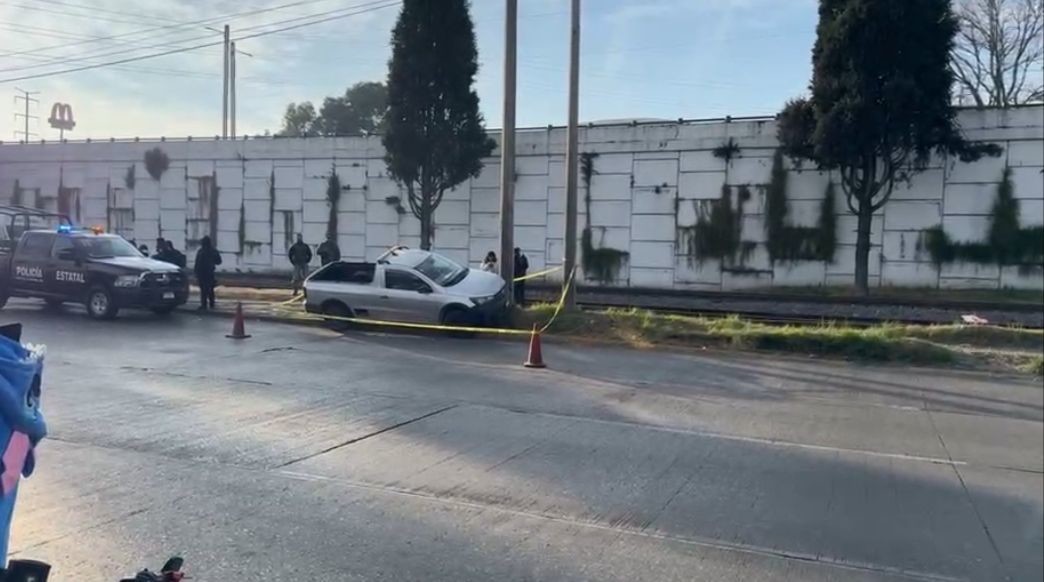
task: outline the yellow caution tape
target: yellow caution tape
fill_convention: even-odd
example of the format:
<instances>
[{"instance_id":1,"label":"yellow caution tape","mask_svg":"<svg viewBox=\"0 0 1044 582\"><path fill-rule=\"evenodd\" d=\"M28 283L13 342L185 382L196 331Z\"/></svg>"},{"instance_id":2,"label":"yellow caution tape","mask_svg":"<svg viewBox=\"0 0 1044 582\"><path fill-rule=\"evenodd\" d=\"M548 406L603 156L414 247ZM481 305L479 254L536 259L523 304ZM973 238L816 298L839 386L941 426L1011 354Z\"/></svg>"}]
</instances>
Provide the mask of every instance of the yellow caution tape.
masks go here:
<instances>
[{"instance_id":1,"label":"yellow caution tape","mask_svg":"<svg viewBox=\"0 0 1044 582\"><path fill-rule=\"evenodd\" d=\"M511 281L516 282L523 281L539 277L561 270L563 267L559 266L535 273L515 278Z\"/></svg>"},{"instance_id":2,"label":"yellow caution tape","mask_svg":"<svg viewBox=\"0 0 1044 582\"><path fill-rule=\"evenodd\" d=\"M544 326L540 330L541 333L547 330L553 323L555 321L564 305L568 290L572 284L576 270L575 265L567 279L566 283L563 287L560 297L552 316Z\"/></svg>"}]
</instances>

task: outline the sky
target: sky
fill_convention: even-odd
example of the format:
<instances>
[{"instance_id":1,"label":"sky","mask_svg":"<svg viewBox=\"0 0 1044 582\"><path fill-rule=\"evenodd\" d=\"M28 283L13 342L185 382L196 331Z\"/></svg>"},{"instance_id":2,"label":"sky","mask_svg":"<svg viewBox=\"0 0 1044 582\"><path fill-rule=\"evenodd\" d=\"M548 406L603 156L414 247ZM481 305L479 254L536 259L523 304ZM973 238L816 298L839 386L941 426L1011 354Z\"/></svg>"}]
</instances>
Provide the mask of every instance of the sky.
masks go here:
<instances>
[{"instance_id":1,"label":"sky","mask_svg":"<svg viewBox=\"0 0 1044 582\"><path fill-rule=\"evenodd\" d=\"M23 101L15 101L16 89L36 91L30 130L46 140L59 137L46 121L54 102L71 104L77 126L66 138L215 136L221 132L222 57L220 44L149 59L30 79L14 79L220 42L220 26L230 24L233 39L335 16L343 17L322 23L238 41L237 72L237 129L240 134L255 135L278 130L287 104L338 95L355 82L384 80L390 55L389 37L400 7L392 1L349 0L0 0L0 95L0 140L9 141L22 126ZM700 118L775 114L787 100L805 93L811 72L810 55L816 21L816 0L583 0L580 108L581 122L642 118ZM519 0L517 117L519 127L562 125L566 120L569 23L569 0ZM476 84L488 128L502 126L504 0L471 0L481 64Z\"/></svg>"}]
</instances>

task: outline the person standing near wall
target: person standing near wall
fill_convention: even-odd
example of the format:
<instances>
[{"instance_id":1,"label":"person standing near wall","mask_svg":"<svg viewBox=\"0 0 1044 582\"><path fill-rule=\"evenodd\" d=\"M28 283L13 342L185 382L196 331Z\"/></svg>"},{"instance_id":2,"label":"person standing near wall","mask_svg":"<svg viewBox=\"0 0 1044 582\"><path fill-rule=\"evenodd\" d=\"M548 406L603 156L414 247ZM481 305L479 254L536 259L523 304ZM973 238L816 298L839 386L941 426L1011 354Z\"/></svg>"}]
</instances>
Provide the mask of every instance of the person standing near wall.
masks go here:
<instances>
[{"instance_id":1,"label":"person standing near wall","mask_svg":"<svg viewBox=\"0 0 1044 582\"><path fill-rule=\"evenodd\" d=\"M489 251L486 256L481 265L481 270L487 272L496 273L498 269L498 264L496 253L493 251Z\"/></svg>"},{"instance_id":2,"label":"person standing near wall","mask_svg":"<svg viewBox=\"0 0 1044 582\"><path fill-rule=\"evenodd\" d=\"M200 290L200 310L214 309L215 305L216 267L222 263L221 256L214 247L209 236L204 236L200 242L200 248L197 252L194 264L194 271Z\"/></svg>"},{"instance_id":3,"label":"person standing near wall","mask_svg":"<svg viewBox=\"0 0 1044 582\"><path fill-rule=\"evenodd\" d=\"M514 276L516 280L513 287L514 291L514 301L516 305L521 306L525 304L525 281L518 281L517 279L526 275L529 267L528 259L526 255L522 253L519 247L514 247Z\"/></svg>"},{"instance_id":4,"label":"person standing near wall","mask_svg":"<svg viewBox=\"0 0 1044 582\"><path fill-rule=\"evenodd\" d=\"M292 283L293 293L297 294L308 275L309 264L312 259L312 252L309 246L303 242L303 238L301 234L297 234L296 241L288 250L288 257L293 268Z\"/></svg>"},{"instance_id":5,"label":"person standing near wall","mask_svg":"<svg viewBox=\"0 0 1044 582\"><path fill-rule=\"evenodd\" d=\"M157 253L151 258L173 264L181 268L186 268L186 259L185 255L176 249L171 241L160 239L161 242L156 243L163 246L157 246Z\"/></svg>"},{"instance_id":6,"label":"person standing near wall","mask_svg":"<svg viewBox=\"0 0 1044 582\"><path fill-rule=\"evenodd\" d=\"M341 260L341 252L333 236L328 235L325 241L318 246L317 253L320 258L322 266L333 262Z\"/></svg>"}]
</instances>

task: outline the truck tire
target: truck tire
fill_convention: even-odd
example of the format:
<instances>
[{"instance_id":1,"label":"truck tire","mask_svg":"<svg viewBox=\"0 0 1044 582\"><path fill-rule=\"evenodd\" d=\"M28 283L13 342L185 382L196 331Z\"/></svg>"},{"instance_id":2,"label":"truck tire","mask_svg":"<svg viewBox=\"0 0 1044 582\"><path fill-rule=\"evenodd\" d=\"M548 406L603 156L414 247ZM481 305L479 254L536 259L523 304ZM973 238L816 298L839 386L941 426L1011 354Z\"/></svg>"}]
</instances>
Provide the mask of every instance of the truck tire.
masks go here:
<instances>
[{"instance_id":1,"label":"truck tire","mask_svg":"<svg viewBox=\"0 0 1044 582\"><path fill-rule=\"evenodd\" d=\"M102 319L107 320L115 318L118 311L110 291L106 286L99 285L91 288L87 295L85 306L89 316L95 319Z\"/></svg>"},{"instance_id":2,"label":"truck tire","mask_svg":"<svg viewBox=\"0 0 1044 582\"><path fill-rule=\"evenodd\" d=\"M449 327L470 327L474 326L473 316L464 308L460 307L450 306L443 311L441 319L441 325ZM451 337L464 338L469 338L474 336L476 332L466 331L449 331L448 333Z\"/></svg>"},{"instance_id":3,"label":"truck tire","mask_svg":"<svg viewBox=\"0 0 1044 582\"><path fill-rule=\"evenodd\" d=\"M339 301L332 300L322 304L322 313L333 318L349 318L353 317L353 313L350 307ZM349 322L337 319L327 318L324 323L329 329L340 332L345 331L351 327L351 322Z\"/></svg>"}]
</instances>

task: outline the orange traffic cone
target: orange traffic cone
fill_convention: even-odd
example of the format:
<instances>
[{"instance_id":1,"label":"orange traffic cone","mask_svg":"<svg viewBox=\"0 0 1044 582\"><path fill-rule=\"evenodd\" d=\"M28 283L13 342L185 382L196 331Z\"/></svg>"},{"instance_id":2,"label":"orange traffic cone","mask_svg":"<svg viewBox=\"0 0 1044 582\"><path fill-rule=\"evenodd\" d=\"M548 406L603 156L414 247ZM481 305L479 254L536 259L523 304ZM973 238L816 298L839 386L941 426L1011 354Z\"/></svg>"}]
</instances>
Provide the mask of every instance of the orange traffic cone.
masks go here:
<instances>
[{"instance_id":1,"label":"orange traffic cone","mask_svg":"<svg viewBox=\"0 0 1044 582\"><path fill-rule=\"evenodd\" d=\"M252 337L245 333L244 317L241 302L237 302L232 332L231 334L226 335L227 338L236 339L246 339Z\"/></svg>"},{"instance_id":2,"label":"orange traffic cone","mask_svg":"<svg viewBox=\"0 0 1044 582\"><path fill-rule=\"evenodd\" d=\"M524 367L533 368L545 368L546 366L542 358L540 332L534 324L530 340L527 360L523 363Z\"/></svg>"}]
</instances>

